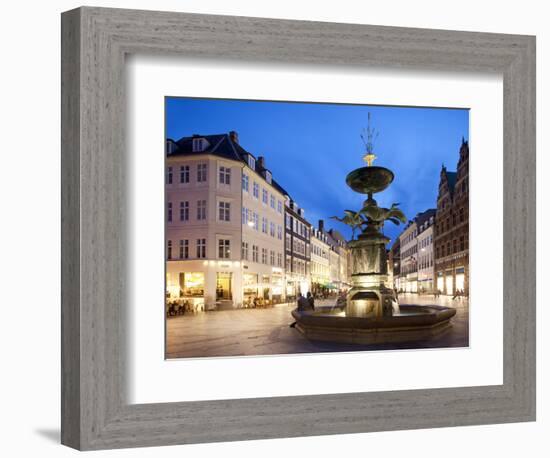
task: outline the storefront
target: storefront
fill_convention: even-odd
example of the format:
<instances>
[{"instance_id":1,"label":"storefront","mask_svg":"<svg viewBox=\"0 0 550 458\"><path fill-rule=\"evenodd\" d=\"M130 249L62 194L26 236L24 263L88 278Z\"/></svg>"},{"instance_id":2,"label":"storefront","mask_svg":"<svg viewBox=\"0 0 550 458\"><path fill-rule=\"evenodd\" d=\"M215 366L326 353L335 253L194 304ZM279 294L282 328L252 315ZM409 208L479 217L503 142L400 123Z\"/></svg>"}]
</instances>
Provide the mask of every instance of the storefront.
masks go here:
<instances>
[{"instance_id":1,"label":"storefront","mask_svg":"<svg viewBox=\"0 0 550 458\"><path fill-rule=\"evenodd\" d=\"M450 295L454 294L453 283L453 271L448 269L445 273L445 285L446 289L445 290L445 294Z\"/></svg>"},{"instance_id":2,"label":"storefront","mask_svg":"<svg viewBox=\"0 0 550 458\"><path fill-rule=\"evenodd\" d=\"M232 279L233 275L232 272L217 272L216 277L216 301L229 301L233 299L232 283Z\"/></svg>"},{"instance_id":3,"label":"storefront","mask_svg":"<svg viewBox=\"0 0 550 458\"><path fill-rule=\"evenodd\" d=\"M458 291L464 291L465 289L465 268L463 267L457 267L455 271L455 292Z\"/></svg>"},{"instance_id":4,"label":"storefront","mask_svg":"<svg viewBox=\"0 0 550 458\"><path fill-rule=\"evenodd\" d=\"M444 292L444 287L445 289L444 282L444 277L443 272L438 272L437 275L437 290L442 293Z\"/></svg>"},{"instance_id":5,"label":"storefront","mask_svg":"<svg viewBox=\"0 0 550 458\"><path fill-rule=\"evenodd\" d=\"M282 270L275 271L274 269L271 277L272 299L273 303L279 303L283 302L284 297L283 292L283 279Z\"/></svg>"},{"instance_id":6,"label":"storefront","mask_svg":"<svg viewBox=\"0 0 550 458\"><path fill-rule=\"evenodd\" d=\"M407 274L406 279L405 287L404 288L405 292L410 293L416 293L418 290L418 282L417 273L415 272Z\"/></svg>"},{"instance_id":7,"label":"storefront","mask_svg":"<svg viewBox=\"0 0 550 458\"><path fill-rule=\"evenodd\" d=\"M179 297L203 297L205 288L205 276L203 272L179 272L179 286L180 290Z\"/></svg>"},{"instance_id":8,"label":"storefront","mask_svg":"<svg viewBox=\"0 0 550 458\"><path fill-rule=\"evenodd\" d=\"M243 273L243 298L245 307L250 307L253 303L255 298L258 297L258 274L250 273Z\"/></svg>"}]
</instances>

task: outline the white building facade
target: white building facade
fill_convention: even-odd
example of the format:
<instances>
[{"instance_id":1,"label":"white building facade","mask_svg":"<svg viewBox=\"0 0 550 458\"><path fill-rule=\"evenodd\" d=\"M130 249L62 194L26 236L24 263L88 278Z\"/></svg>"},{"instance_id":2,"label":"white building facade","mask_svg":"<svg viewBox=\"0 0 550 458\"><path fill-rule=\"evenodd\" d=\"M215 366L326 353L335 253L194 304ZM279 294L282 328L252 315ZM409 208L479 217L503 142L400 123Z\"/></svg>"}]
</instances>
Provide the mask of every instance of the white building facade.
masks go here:
<instances>
[{"instance_id":1,"label":"white building facade","mask_svg":"<svg viewBox=\"0 0 550 458\"><path fill-rule=\"evenodd\" d=\"M408 293L416 293L418 286L417 255L418 246L417 245L417 226L414 221L410 221L403 233L399 236L400 240L401 270L399 285L401 290Z\"/></svg>"},{"instance_id":2,"label":"white building facade","mask_svg":"<svg viewBox=\"0 0 550 458\"><path fill-rule=\"evenodd\" d=\"M399 237L400 247L400 270L399 277L394 279L394 284L399 290L409 293L429 293L433 292L434 286L434 261L433 238L433 228L435 221L435 209L430 209L416 215L414 219L410 221L403 232Z\"/></svg>"},{"instance_id":3,"label":"white building facade","mask_svg":"<svg viewBox=\"0 0 550 458\"><path fill-rule=\"evenodd\" d=\"M330 250L331 248L328 242L328 238L326 234L314 228L311 233L311 285L313 293L318 294L328 287L330 283L331 274L330 261Z\"/></svg>"},{"instance_id":4,"label":"white building facade","mask_svg":"<svg viewBox=\"0 0 550 458\"><path fill-rule=\"evenodd\" d=\"M283 263L284 243L284 197L274 184L271 174L254 156L240 147L236 133L187 137L175 142L168 140L167 145L166 176L166 293L169 300L184 300L207 308L225 308L246 306L255 299L271 303L284 300L284 267Z\"/></svg>"},{"instance_id":5,"label":"white building facade","mask_svg":"<svg viewBox=\"0 0 550 458\"><path fill-rule=\"evenodd\" d=\"M418 291L421 293L432 293L435 286L434 268L433 227L434 220L432 216L431 220L426 221L418 230L418 261L417 265L418 271Z\"/></svg>"}]
</instances>

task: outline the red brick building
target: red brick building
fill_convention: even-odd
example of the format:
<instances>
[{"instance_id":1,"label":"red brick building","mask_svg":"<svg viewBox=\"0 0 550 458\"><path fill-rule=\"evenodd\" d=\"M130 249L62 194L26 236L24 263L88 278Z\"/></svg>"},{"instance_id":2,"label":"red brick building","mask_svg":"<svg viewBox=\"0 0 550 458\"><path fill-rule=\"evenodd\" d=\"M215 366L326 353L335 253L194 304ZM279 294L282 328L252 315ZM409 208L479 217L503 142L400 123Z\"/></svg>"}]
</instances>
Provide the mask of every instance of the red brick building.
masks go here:
<instances>
[{"instance_id":1,"label":"red brick building","mask_svg":"<svg viewBox=\"0 0 550 458\"><path fill-rule=\"evenodd\" d=\"M468 295L469 289L469 166L469 146L463 138L456 172L447 171L446 167L442 165L437 203L436 223L434 228L436 289L440 290L442 294L454 295L458 289Z\"/></svg>"}]
</instances>

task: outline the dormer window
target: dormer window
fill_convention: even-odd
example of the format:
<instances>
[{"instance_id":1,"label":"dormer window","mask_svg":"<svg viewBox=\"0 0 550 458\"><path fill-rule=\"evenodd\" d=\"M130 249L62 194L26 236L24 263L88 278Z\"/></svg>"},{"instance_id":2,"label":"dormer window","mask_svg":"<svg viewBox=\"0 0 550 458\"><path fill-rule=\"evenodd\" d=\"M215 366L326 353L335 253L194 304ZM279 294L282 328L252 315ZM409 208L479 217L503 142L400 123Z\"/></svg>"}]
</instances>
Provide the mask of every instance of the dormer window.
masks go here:
<instances>
[{"instance_id":1,"label":"dormer window","mask_svg":"<svg viewBox=\"0 0 550 458\"><path fill-rule=\"evenodd\" d=\"M203 152L209 145L208 141L204 138L198 137L194 137L193 140L192 147L192 151L195 152Z\"/></svg>"},{"instance_id":2,"label":"dormer window","mask_svg":"<svg viewBox=\"0 0 550 458\"><path fill-rule=\"evenodd\" d=\"M166 153L168 154L172 154L176 149L176 145L172 140L168 139L166 142Z\"/></svg>"},{"instance_id":3,"label":"dormer window","mask_svg":"<svg viewBox=\"0 0 550 458\"><path fill-rule=\"evenodd\" d=\"M256 162L254 157L252 155L248 155L248 166L253 170L255 170L255 166Z\"/></svg>"},{"instance_id":4,"label":"dormer window","mask_svg":"<svg viewBox=\"0 0 550 458\"><path fill-rule=\"evenodd\" d=\"M266 181L270 184L272 183L272 175L270 171L266 170L265 173L265 177Z\"/></svg>"}]
</instances>

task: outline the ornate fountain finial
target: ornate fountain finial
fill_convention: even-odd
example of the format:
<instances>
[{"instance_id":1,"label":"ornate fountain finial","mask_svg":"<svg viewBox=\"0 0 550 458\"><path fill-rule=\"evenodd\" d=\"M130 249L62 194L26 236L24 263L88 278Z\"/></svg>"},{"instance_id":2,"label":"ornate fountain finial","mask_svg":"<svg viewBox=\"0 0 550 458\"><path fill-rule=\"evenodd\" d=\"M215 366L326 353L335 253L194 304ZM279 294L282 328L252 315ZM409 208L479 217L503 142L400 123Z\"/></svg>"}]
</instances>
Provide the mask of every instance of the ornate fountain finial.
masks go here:
<instances>
[{"instance_id":1,"label":"ornate fountain finial","mask_svg":"<svg viewBox=\"0 0 550 458\"><path fill-rule=\"evenodd\" d=\"M361 137L365 146L366 153L363 157L363 159L367 164L370 167L375 159L378 157L373 153L374 147L374 143L378 136L379 132L374 130L371 126L371 114L369 111L368 116L368 124L367 129L364 129ZM366 135L366 140L365 137L365 133Z\"/></svg>"}]
</instances>

